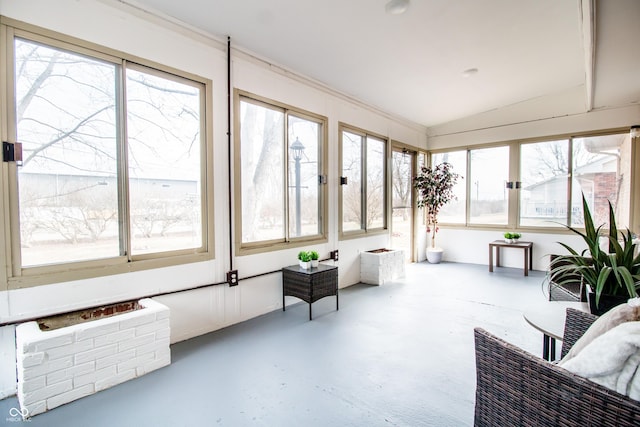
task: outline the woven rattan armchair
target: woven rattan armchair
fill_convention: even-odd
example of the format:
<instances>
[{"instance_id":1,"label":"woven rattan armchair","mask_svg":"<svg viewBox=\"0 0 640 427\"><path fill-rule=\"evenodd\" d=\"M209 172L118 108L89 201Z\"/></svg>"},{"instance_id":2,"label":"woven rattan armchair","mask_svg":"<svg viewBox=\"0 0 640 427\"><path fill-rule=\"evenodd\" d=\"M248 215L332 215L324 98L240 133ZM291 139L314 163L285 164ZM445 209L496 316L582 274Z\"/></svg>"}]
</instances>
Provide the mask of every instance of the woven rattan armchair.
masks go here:
<instances>
[{"instance_id":1,"label":"woven rattan armchair","mask_svg":"<svg viewBox=\"0 0 640 427\"><path fill-rule=\"evenodd\" d=\"M597 426L640 426L640 402L627 397L574 374L552 363L535 356L479 328L475 328L475 335L477 383L475 409L475 426L497 427L502 426L572 426L580 427ZM572 309L567 309L567 313L562 351L563 357L597 317Z\"/></svg>"}]
</instances>

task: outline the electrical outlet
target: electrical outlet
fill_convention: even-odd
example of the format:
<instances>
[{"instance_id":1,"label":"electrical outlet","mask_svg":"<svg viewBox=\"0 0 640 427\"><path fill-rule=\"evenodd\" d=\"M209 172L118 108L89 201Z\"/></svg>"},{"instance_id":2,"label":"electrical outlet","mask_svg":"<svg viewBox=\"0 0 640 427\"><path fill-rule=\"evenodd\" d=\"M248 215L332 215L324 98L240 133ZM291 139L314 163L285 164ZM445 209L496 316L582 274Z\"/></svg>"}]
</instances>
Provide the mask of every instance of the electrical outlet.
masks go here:
<instances>
[{"instance_id":1,"label":"electrical outlet","mask_svg":"<svg viewBox=\"0 0 640 427\"><path fill-rule=\"evenodd\" d=\"M227 282L230 287L239 285L238 284L238 270L232 270L227 272Z\"/></svg>"},{"instance_id":2,"label":"electrical outlet","mask_svg":"<svg viewBox=\"0 0 640 427\"><path fill-rule=\"evenodd\" d=\"M338 250L335 250L331 252L331 257L334 261L338 261L339 259Z\"/></svg>"}]
</instances>

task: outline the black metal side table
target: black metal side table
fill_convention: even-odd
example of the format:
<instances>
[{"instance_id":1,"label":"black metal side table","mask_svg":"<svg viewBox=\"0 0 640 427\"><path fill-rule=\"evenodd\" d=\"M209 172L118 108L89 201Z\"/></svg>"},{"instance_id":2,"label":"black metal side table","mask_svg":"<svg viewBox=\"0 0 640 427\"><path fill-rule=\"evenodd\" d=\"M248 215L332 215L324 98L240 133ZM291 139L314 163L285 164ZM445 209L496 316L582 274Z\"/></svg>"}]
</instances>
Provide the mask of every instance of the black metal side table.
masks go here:
<instances>
[{"instance_id":1,"label":"black metal side table","mask_svg":"<svg viewBox=\"0 0 640 427\"><path fill-rule=\"evenodd\" d=\"M338 267L321 264L317 267L307 269L303 269L296 265L285 267L282 269L283 299L283 311L285 311L285 296L293 296L303 300L309 304L309 320L312 320L312 303L325 297L335 295L336 297L336 310L339 310L338 289Z\"/></svg>"}]
</instances>

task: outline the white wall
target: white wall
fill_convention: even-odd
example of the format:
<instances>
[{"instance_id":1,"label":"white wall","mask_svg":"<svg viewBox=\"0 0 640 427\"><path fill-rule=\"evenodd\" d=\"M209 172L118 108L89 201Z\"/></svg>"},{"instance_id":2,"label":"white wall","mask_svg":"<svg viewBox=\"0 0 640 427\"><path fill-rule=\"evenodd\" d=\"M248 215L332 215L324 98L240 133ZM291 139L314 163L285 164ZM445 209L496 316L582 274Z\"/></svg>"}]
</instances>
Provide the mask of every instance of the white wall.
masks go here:
<instances>
[{"instance_id":1,"label":"white wall","mask_svg":"<svg viewBox=\"0 0 640 427\"><path fill-rule=\"evenodd\" d=\"M0 0L0 14L167 65L211 79L213 83L213 138L215 213L215 259L211 261L138 272L0 292L0 318L2 322L13 321L148 295L163 293L223 281L229 266L229 226L227 187L226 40L221 41L145 14L111 0L32 0L10 1ZM302 77L265 64L233 48L232 83L234 87L328 117L329 161L329 234L327 243L316 247L324 258L328 256L330 250L340 249L339 276L340 288L351 285L359 281L358 252L371 249L388 246L388 235L339 242L337 233L338 171L338 122L344 122L417 147L426 147L426 128L395 118L361 104ZM205 333L281 308L282 302L280 274L273 274L240 282L235 288L222 285L158 297L171 311L172 343ZM295 262L298 249L235 258L234 265L241 278L279 269ZM0 362L3 367L12 365L7 362L15 357L12 326L0 329ZM0 370L0 398L15 391L14 369ZM0 240L0 247L5 247L5 242Z\"/></svg>"}]
</instances>

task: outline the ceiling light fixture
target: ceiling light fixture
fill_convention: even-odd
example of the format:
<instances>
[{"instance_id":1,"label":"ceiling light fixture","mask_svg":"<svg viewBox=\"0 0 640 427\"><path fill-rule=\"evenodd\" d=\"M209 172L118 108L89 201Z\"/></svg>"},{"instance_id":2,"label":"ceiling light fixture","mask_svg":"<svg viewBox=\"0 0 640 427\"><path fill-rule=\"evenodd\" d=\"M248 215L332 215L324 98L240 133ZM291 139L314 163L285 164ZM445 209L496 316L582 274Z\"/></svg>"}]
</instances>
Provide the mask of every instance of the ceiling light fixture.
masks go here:
<instances>
[{"instance_id":1,"label":"ceiling light fixture","mask_svg":"<svg viewBox=\"0 0 640 427\"><path fill-rule=\"evenodd\" d=\"M469 68L462 73L465 78L471 77L472 76L478 73L478 69L476 68Z\"/></svg>"},{"instance_id":2,"label":"ceiling light fixture","mask_svg":"<svg viewBox=\"0 0 640 427\"><path fill-rule=\"evenodd\" d=\"M385 6L385 11L390 14L394 14L395 15L404 13L408 9L409 5L409 0L390 0Z\"/></svg>"}]
</instances>

